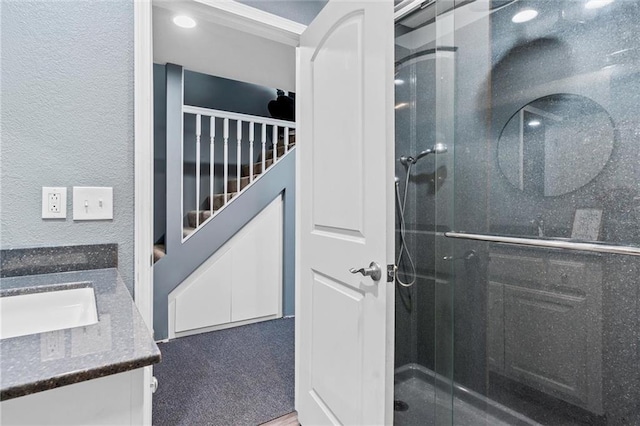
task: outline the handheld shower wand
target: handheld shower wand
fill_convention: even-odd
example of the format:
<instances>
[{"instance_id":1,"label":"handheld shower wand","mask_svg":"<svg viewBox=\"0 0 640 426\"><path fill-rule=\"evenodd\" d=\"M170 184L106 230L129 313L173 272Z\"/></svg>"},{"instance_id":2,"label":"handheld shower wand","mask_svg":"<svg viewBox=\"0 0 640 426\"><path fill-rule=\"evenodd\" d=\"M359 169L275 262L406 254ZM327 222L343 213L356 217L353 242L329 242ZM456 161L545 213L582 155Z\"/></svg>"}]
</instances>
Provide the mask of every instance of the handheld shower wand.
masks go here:
<instances>
[{"instance_id":1,"label":"handheld shower wand","mask_svg":"<svg viewBox=\"0 0 640 426\"><path fill-rule=\"evenodd\" d=\"M399 185L400 179L397 177L395 178L396 200L397 198L400 227L400 248L398 258L396 264L399 269L406 252L406 260L408 261L409 271L402 273L410 279L406 282L403 282L398 274L396 274L396 282L404 287L410 287L416 282L416 273L415 264L406 243L406 235L405 212L410 176L412 167L417 161L426 156L433 153L437 154L446 153L448 150L446 145L442 143L437 143L436 145L417 154L415 158L411 156L408 157L404 156L400 157L400 161L406 168L406 177L403 196L401 199Z\"/></svg>"},{"instance_id":2,"label":"handheld shower wand","mask_svg":"<svg viewBox=\"0 0 640 426\"><path fill-rule=\"evenodd\" d=\"M446 145L442 143L437 143L436 145L421 152L414 157L412 156L401 156L400 161L404 166L408 166L410 164L416 164L418 160L428 155L433 153L438 154L445 153L449 150Z\"/></svg>"}]
</instances>

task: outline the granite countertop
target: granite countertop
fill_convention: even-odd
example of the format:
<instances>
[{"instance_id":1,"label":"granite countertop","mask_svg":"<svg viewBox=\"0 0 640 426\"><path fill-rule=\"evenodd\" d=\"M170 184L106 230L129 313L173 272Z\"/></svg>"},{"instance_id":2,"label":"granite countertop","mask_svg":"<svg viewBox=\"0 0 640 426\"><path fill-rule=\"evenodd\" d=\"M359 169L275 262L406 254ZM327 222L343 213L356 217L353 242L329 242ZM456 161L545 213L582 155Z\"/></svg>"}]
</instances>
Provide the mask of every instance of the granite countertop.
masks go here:
<instances>
[{"instance_id":1,"label":"granite countertop","mask_svg":"<svg viewBox=\"0 0 640 426\"><path fill-rule=\"evenodd\" d=\"M4 294L33 292L28 288L54 284L58 287L76 288L80 285L94 287L98 316L98 323L91 325L10 338L0 340L0 401L143 367L160 361L160 352L121 278L115 268L2 278L0 286Z\"/></svg>"}]
</instances>

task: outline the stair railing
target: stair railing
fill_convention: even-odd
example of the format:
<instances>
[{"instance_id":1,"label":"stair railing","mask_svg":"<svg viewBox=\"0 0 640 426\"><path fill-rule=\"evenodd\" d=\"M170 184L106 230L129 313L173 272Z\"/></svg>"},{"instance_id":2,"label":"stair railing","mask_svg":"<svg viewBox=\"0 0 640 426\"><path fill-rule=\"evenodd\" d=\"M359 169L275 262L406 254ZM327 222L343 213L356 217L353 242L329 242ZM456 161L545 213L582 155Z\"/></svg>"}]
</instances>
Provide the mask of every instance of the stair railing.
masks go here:
<instances>
[{"instance_id":1,"label":"stair railing","mask_svg":"<svg viewBox=\"0 0 640 426\"><path fill-rule=\"evenodd\" d=\"M195 210L186 215L190 227L183 233L183 243L238 195L249 187L282 157L288 152L291 146L295 144L295 122L192 106L183 105L182 110L184 117L195 116L195 139L186 134L183 124L183 180L185 175L184 162L185 144L195 142L195 205ZM208 208L201 208L202 187L201 182L202 159L201 154L201 140L203 136L203 119L208 123L209 151ZM223 160L222 192L216 194L215 187L216 182L215 171L215 147L221 136L216 134L217 128L222 130ZM230 178L229 147L230 129L235 120L236 160L235 182ZM254 143L257 133L259 133L261 148L258 163L254 156ZM244 176L242 150L248 144L247 171L248 176ZM267 152L267 143L270 136L273 147L272 153ZM278 156L280 134L282 137L282 155ZM183 187L182 198L183 209L185 196ZM243 179L249 180L244 186ZM242 132L246 127L249 132ZM229 191L233 187L236 191ZM185 221L184 211L182 217ZM195 214L195 220L191 220Z\"/></svg>"}]
</instances>

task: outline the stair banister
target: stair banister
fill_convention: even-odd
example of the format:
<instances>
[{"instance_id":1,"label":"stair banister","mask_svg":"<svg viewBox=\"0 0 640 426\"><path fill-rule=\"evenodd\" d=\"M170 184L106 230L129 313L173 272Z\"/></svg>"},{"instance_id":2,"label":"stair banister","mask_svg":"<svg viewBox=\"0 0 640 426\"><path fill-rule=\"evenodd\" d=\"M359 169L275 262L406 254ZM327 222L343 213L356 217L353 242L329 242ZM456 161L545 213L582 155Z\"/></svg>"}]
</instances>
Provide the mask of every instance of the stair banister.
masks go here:
<instances>
[{"instance_id":1,"label":"stair banister","mask_svg":"<svg viewBox=\"0 0 640 426\"><path fill-rule=\"evenodd\" d=\"M238 195L254 183L262 173L268 170L290 150L289 137L291 129L295 129L295 123L283 120L191 106L183 105L182 110L183 115L193 115L196 123L195 130L196 148L195 187L195 209L186 214L190 228L182 228L182 244ZM202 202L202 152L202 120L209 117L209 180L208 203ZM223 190L216 194L215 181L215 156L216 120L222 120L223 154ZM236 154L236 170L233 177L230 177L229 162L229 137L233 136L229 126L231 121L235 121L235 135L237 143ZM261 126L257 131L262 131L260 136L261 142L262 154L256 164L254 157L254 145L256 134L256 126ZM248 151L249 164L245 165L249 174L245 174L242 153L242 143L249 143ZM279 150L279 134L281 128L284 136L284 147ZM265 148L269 133L273 140L273 150ZM247 122L248 132L242 129ZM182 179L184 179L184 168L182 167ZM183 197L181 206L185 206ZM182 135L183 141L185 134L183 130ZM209 204L203 208L202 204ZM180 155L184 156L184 150Z\"/></svg>"}]
</instances>

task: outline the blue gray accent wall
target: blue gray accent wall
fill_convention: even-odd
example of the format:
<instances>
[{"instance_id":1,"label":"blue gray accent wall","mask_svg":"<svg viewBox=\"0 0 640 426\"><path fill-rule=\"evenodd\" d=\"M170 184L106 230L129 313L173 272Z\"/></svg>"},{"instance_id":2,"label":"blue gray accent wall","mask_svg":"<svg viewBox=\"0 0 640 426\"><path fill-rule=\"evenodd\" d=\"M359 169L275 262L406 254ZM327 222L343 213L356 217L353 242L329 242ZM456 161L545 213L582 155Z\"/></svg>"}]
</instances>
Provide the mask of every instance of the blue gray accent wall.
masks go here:
<instances>
[{"instance_id":1,"label":"blue gray accent wall","mask_svg":"<svg viewBox=\"0 0 640 426\"><path fill-rule=\"evenodd\" d=\"M189 238L183 245L182 240L182 223L180 203L181 191L182 169L180 161L168 161L166 169L166 236L165 240L167 255L154 265L154 330L156 339L160 340L168 338L168 295L175 288L263 209L278 196L283 195L284 210L283 309L284 315L294 315L295 217L295 153L292 152L281 160L250 187L239 197L217 214L216 218ZM181 158L180 140L182 131L181 120L183 70L179 65L166 64L166 71L166 158Z\"/></svg>"},{"instance_id":2,"label":"blue gray accent wall","mask_svg":"<svg viewBox=\"0 0 640 426\"><path fill-rule=\"evenodd\" d=\"M271 88L259 85L191 71L184 69L184 103L189 105L267 117L271 117L268 110L268 102L275 99L277 95L277 88Z\"/></svg>"},{"instance_id":3,"label":"blue gray accent wall","mask_svg":"<svg viewBox=\"0 0 640 426\"><path fill-rule=\"evenodd\" d=\"M166 227L166 218L164 212L164 207L166 203L166 71L164 65L154 64L153 69L154 91L154 196L154 243L164 236Z\"/></svg>"},{"instance_id":4,"label":"blue gray accent wall","mask_svg":"<svg viewBox=\"0 0 640 426\"><path fill-rule=\"evenodd\" d=\"M1 113L2 142L1 146L0 237L3 249L14 248L118 243L119 270L128 289L133 292L134 200L134 110L133 95L134 73L133 0L114 0L106 2L1 1ZM114 219L109 221L74 222L72 218L72 186L113 186L114 202ZM68 188L67 220L42 220L41 215L41 186L64 186Z\"/></svg>"}]
</instances>

